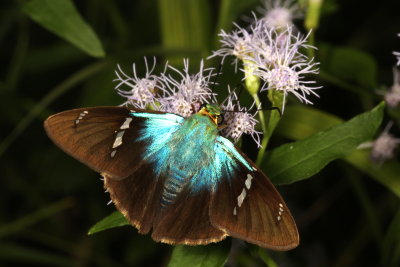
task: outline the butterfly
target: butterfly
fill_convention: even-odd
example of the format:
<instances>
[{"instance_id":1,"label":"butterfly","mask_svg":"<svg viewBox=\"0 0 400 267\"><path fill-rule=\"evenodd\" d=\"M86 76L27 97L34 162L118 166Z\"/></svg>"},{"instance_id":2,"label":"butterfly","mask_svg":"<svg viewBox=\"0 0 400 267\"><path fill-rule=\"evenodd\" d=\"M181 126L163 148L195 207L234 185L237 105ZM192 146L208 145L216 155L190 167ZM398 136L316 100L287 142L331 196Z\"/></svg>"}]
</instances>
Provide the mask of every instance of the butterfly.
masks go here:
<instances>
[{"instance_id":1,"label":"butterfly","mask_svg":"<svg viewBox=\"0 0 400 267\"><path fill-rule=\"evenodd\" d=\"M261 170L229 140L220 135L222 124L223 112L217 104L206 104L196 113L186 118L175 114L158 111L131 109L124 107L95 107L74 109L50 116L44 123L45 130L54 143L67 153L99 173L104 177L104 185L116 207L142 235L151 232L151 236L155 241L173 244L202 245L219 241L229 236L235 237L268 249L279 250L289 250L299 245L299 235L295 222L286 204L276 189Z\"/></svg>"}]
</instances>

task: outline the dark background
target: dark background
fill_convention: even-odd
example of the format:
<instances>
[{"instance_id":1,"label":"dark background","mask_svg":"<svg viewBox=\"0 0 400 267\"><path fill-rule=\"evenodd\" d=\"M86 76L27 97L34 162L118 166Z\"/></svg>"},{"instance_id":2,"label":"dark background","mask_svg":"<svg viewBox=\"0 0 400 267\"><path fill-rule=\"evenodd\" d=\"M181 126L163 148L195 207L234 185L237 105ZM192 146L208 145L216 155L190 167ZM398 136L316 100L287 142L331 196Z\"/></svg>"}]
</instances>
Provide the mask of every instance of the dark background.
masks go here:
<instances>
[{"instance_id":1,"label":"dark background","mask_svg":"<svg viewBox=\"0 0 400 267\"><path fill-rule=\"evenodd\" d=\"M8 142L9 146L0 155L0 266L162 266L168 263L171 246L153 242L150 236L139 235L135 229L130 227L117 228L88 236L87 231L95 223L115 210L112 205L106 206L110 198L104 192L100 176L59 150L47 137L42 126L45 118L57 112L78 107L121 104L124 100L113 90L114 69L118 63L129 67L134 61L143 72L143 57L156 55L160 63L170 56L189 57L195 62L208 51L171 51L163 48L163 40L160 30L160 15L157 1L73 1L83 17L93 28L104 45L107 55L105 59L95 59L31 21L20 9L25 1L2 1L0 7L0 143ZM282 266L379 266L384 252L364 209L374 210L382 234L386 234L389 225L399 207L399 200L389 190L342 161L335 161L310 179L279 188L291 209L297 222L301 236L301 245L294 251L270 254ZM348 47L365 52L375 59L377 70L377 88L368 88L368 97L361 99L360 95L320 77L316 79L325 88L319 91L320 99L314 101L316 107L344 119L348 119L371 108L383 98L374 91L392 84L392 68L396 61L391 52L400 50L400 1L326 0L315 38L322 69L332 47ZM243 247L237 255L229 261L232 266L263 266L263 262ZM211 10L210 25L210 39L214 38L220 1L208 1ZM29 113L50 95L51 101L22 128ZM243 12L247 14L260 3L250 0ZM66 91L53 99L50 94L60 91L60 86L68 86ZM270 147L278 146L283 140L275 137ZM70 87L75 75L84 75L80 80ZM231 79L233 72L227 71L224 78ZM301 19L295 23L304 30ZM394 125L393 132L398 134L398 127ZM210 40L209 53L213 46ZM387 114L385 123L391 118Z\"/></svg>"}]
</instances>

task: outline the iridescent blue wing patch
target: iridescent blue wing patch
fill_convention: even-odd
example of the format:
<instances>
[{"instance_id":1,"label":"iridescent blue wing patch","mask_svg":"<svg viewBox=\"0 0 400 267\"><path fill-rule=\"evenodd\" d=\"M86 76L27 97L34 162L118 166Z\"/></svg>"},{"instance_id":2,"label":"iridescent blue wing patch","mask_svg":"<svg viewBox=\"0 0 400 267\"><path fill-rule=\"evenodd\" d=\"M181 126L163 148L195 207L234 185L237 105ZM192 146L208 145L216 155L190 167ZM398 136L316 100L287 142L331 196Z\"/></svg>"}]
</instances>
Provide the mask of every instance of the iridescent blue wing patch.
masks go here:
<instances>
[{"instance_id":1,"label":"iridescent blue wing patch","mask_svg":"<svg viewBox=\"0 0 400 267\"><path fill-rule=\"evenodd\" d=\"M152 125L159 124L159 120L165 123L157 125L157 130L161 131L168 129L176 125L176 121L183 118L176 115L153 111L142 112L138 110L132 110L122 107L92 107L70 110L56 114L48 118L44 123L45 129L50 138L64 151L96 171L117 179L122 179L130 175L141 165L143 157L144 149L147 145L144 140L140 140L141 134L141 129L145 126L146 122L151 120L158 121Z\"/></svg>"},{"instance_id":2,"label":"iridescent blue wing patch","mask_svg":"<svg viewBox=\"0 0 400 267\"><path fill-rule=\"evenodd\" d=\"M278 192L262 171L256 167L254 163L228 140L222 137L218 137L216 142L217 160L217 168L220 178L212 197L210 208L210 216L212 225L230 235L258 245L262 247L278 250L287 250L296 247L299 242L299 238L297 228L294 220L284 201Z\"/></svg>"}]
</instances>

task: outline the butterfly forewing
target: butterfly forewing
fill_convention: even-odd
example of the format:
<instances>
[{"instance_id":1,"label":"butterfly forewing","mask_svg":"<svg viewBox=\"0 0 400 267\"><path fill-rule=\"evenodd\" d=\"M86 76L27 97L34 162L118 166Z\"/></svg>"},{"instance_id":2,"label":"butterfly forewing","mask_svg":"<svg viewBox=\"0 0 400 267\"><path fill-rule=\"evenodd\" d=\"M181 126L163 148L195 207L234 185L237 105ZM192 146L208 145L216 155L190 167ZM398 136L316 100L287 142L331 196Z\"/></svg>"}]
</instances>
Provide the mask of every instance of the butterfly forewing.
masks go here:
<instances>
[{"instance_id":1,"label":"butterfly forewing","mask_svg":"<svg viewBox=\"0 0 400 267\"><path fill-rule=\"evenodd\" d=\"M132 111L123 107L94 107L92 108L84 108L71 110L59 113L48 118L44 123L46 131L50 138L64 151L96 171L113 178L118 179L122 179L133 173L141 165L142 148L145 146L138 141L139 130L142 126L144 119L130 116Z\"/></svg>"},{"instance_id":2,"label":"butterfly forewing","mask_svg":"<svg viewBox=\"0 0 400 267\"><path fill-rule=\"evenodd\" d=\"M275 188L265 175L242 153L237 149L231 153L227 152L229 156L235 163L226 163L236 165L236 168L231 167L232 173L225 173L223 179L220 179L212 199L210 209L210 215L212 224L216 227L226 232L230 235L258 245L267 248L277 250L288 250L296 247L299 243L299 238L297 228L294 220L290 212L282 198ZM242 164L244 159L251 167L251 169ZM231 150L225 147L225 151ZM238 159L239 155L243 158ZM234 152L238 153L236 157Z\"/></svg>"}]
</instances>

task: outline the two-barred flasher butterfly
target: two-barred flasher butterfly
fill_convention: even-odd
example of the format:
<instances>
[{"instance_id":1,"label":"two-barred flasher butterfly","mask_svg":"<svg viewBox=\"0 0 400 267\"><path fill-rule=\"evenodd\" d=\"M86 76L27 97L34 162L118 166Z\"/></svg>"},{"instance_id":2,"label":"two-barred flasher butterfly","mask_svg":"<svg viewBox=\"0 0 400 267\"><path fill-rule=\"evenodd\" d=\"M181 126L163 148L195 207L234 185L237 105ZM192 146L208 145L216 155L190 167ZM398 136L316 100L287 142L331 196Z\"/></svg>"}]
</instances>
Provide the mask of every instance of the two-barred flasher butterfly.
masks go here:
<instances>
[{"instance_id":1,"label":"two-barred flasher butterfly","mask_svg":"<svg viewBox=\"0 0 400 267\"><path fill-rule=\"evenodd\" d=\"M222 111L218 105L206 104L196 113L186 118L167 112L132 109L124 107L96 107L75 109L59 113L48 118L44 124L47 134L62 150L104 176L104 185L116 207L142 235L151 232L151 237L156 241L173 244L201 245L220 241L229 235L263 247L276 250L289 250L299 245L299 237L295 221L281 196L263 172L243 153L230 141L219 134Z\"/></svg>"}]
</instances>

